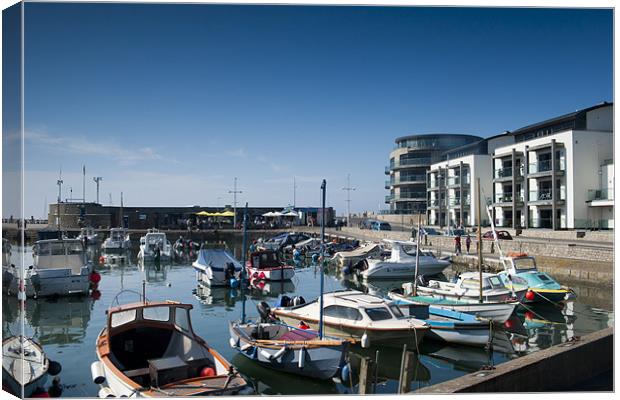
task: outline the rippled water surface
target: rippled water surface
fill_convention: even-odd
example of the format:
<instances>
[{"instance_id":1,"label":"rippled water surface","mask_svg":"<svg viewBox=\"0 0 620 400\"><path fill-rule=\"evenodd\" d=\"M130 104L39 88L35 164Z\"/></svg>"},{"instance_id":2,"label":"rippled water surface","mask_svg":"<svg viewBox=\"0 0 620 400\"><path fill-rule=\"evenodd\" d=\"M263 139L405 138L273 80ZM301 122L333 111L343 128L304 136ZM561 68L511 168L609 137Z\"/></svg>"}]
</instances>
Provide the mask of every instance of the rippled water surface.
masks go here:
<instances>
[{"instance_id":1,"label":"rippled water surface","mask_svg":"<svg viewBox=\"0 0 620 400\"><path fill-rule=\"evenodd\" d=\"M91 380L89 364L96 360L95 340L105 323L105 312L119 292L124 289L142 292L142 282L146 281L146 295L149 300L173 300L193 304L192 321L195 331L235 365L260 394L332 394L357 392L356 379L350 387L333 381L321 382L273 371L260 366L239 355L229 347L228 321L240 318L242 306L239 291L224 288L210 289L197 286L192 264L138 267L134 260L125 266L97 266L102 276L98 298L88 297L65 298L54 300L28 299L25 308L25 332L41 343L49 358L62 364L61 380L63 388L62 396L96 396L99 388ZM412 390L444 381L478 370L481 366L500 363L533 351L602 329L613 324L612 288L595 288L579 283L570 283L580 296L562 307L544 306L521 312L508 322L509 329L496 332L493 352L462 346L451 346L424 340L413 368ZM252 290L246 300L246 309L249 316L257 316L256 305L263 300L273 305L280 294L301 295L309 301L319 295L319 268L309 265L298 268L292 282L270 284L259 290ZM359 363L359 356L378 357L377 393L397 393L402 349L372 347L368 349L354 348L351 360L354 369ZM390 288L399 287L402 282L398 281L366 286L356 281L343 279L336 270L329 268L325 280L325 291L331 291L346 288L353 288L384 295ZM3 296L3 335L18 334L20 330L17 299ZM126 292L118 296L121 303L137 300L137 295ZM25 252L26 266L31 264L32 256L29 247ZM229 243L238 257L240 250L239 243ZM13 247L13 262L17 261L19 248Z\"/></svg>"}]
</instances>

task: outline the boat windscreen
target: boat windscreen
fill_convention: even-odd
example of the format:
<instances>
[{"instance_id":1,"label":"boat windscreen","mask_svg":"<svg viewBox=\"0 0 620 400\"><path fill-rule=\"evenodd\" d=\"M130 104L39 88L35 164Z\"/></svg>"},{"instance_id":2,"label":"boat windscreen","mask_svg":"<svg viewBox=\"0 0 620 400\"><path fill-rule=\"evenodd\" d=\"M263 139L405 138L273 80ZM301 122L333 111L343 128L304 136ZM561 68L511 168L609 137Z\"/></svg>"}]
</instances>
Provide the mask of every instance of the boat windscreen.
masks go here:
<instances>
[{"instance_id":1,"label":"boat windscreen","mask_svg":"<svg viewBox=\"0 0 620 400\"><path fill-rule=\"evenodd\" d=\"M143 319L148 320L158 321L165 322L169 321L170 315L170 308L166 306L161 306L157 307L146 307L142 309L142 315Z\"/></svg>"},{"instance_id":2,"label":"boat windscreen","mask_svg":"<svg viewBox=\"0 0 620 400\"><path fill-rule=\"evenodd\" d=\"M403 314L399 307L393 304L389 306L390 309L396 318L401 318L405 316Z\"/></svg>"},{"instance_id":3,"label":"boat windscreen","mask_svg":"<svg viewBox=\"0 0 620 400\"><path fill-rule=\"evenodd\" d=\"M113 328L120 326L133 321L136 319L136 309L127 310L116 312L111 315L110 326Z\"/></svg>"},{"instance_id":4,"label":"boat windscreen","mask_svg":"<svg viewBox=\"0 0 620 400\"><path fill-rule=\"evenodd\" d=\"M375 308L366 308L365 311L369 318L374 321L388 320L393 318L389 311L386 308L382 307L379 307Z\"/></svg>"},{"instance_id":5,"label":"boat windscreen","mask_svg":"<svg viewBox=\"0 0 620 400\"><path fill-rule=\"evenodd\" d=\"M533 258L518 258L513 260L516 269L520 271L531 270L536 270L536 266L535 262Z\"/></svg>"},{"instance_id":6,"label":"boat windscreen","mask_svg":"<svg viewBox=\"0 0 620 400\"><path fill-rule=\"evenodd\" d=\"M189 333L191 332L189 320L189 310L188 310L181 308L176 308L175 313L175 324L184 332Z\"/></svg>"}]
</instances>

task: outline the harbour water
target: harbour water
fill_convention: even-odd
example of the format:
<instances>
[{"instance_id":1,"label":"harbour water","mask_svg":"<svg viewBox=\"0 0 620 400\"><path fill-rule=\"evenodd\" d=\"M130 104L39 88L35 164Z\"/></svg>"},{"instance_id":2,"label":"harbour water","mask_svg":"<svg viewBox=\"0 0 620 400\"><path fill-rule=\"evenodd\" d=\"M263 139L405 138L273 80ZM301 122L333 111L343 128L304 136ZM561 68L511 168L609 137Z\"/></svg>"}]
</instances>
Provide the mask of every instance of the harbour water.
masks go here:
<instances>
[{"instance_id":1,"label":"harbour water","mask_svg":"<svg viewBox=\"0 0 620 400\"><path fill-rule=\"evenodd\" d=\"M25 334L35 338L43 347L50 359L62 364L61 380L63 397L97 397L98 386L92 383L89 366L95 359L95 340L105 323L105 311L117 296L120 303L136 301L145 280L147 300L173 300L193 304L192 323L195 331L234 364L260 394L331 394L358 393L356 377L350 385L330 381L321 382L281 373L262 367L238 355L229 346L228 321L240 318L242 307L240 291L234 289L201 287L197 284L191 263L140 267L135 261L135 250L127 265L95 267L102 277L97 291L93 296L55 299L28 299L25 304ZM552 306L537 307L521 312L507 323L506 329L495 331L493 351L462 346L452 346L425 340L418 350L411 389L415 389L455 378L477 370L486 365L495 364L611 326L614 320L612 288L593 288L579 282L571 282L579 297L560 308ZM263 300L272 306L280 295L302 295L307 301L319 295L320 268L314 264L299 266L292 282L268 284L250 291L245 303L249 317L257 317L256 305ZM374 360L378 353L378 367L376 393L397 393L402 350L398 348L372 347L366 350L354 346L350 361L354 368L359 364L359 356L367 356ZM385 294L391 288L400 286L401 280L369 285L345 278L335 268L327 268L325 279L325 291L353 288L377 294ZM16 298L3 296L3 337L19 333L18 303ZM22 250L26 266L32 263L31 248L13 247L13 261L16 265ZM240 255L240 243L228 243L238 258ZM99 259L95 251L91 257Z\"/></svg>"}]
</instances>

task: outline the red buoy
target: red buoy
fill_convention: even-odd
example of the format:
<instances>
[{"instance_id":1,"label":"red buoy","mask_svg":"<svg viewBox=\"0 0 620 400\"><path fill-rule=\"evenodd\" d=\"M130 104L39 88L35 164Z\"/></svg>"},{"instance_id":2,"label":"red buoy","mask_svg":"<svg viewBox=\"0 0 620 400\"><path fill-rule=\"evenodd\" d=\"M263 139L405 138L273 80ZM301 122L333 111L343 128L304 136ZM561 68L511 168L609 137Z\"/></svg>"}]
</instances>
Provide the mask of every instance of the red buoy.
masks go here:
<instances>
[{"instance_id":1,"label":"red buoy","mask_svg":"<svg viewBox=\"0 0 620 400\"><path fill-rule=\"evenodd\" d=\"M527 291L525 295L525 298L530 301L533 301L535 298L536 297L534 292L532 291Z\"/></svg>"},{"instance_id":2,"label":"red buoy","mask_svg":"<svg viewBox=\"0 0 620 400\"><path fill-rule=\"evenodd\" d=\"M533 320L534 318L534 314L530 311L526 311L525 314L525 318L529 320Z\"/></svg>"},{"instance_id":3,"label":"red buoy","mask_svg":"<svg viewBox=\"0 0 620 400\"><path fill-rule=\"evenodd\" d=\"M200 372L200 376L203 377L215 376L216 374L215 370L211 367L203 367Z\"/></svg>"},{"instance_id":4,"label":"red buoy","mask_svg":"<svg viewBox=\"0 0 620 400\"><path fill-rule=\"evenodd\" d=\"M100 264L104 264L105 262L105 258L102 254L99 258L99 262Z\"/></svg>"},{"instance_id":5,"label":"red buoy","mask_svg":"<svg viewBox=\"0 0 620 400\"><path fill-rule=\"evenodd\" d=\"M300 321L299 326L298 324L298 328L305 330L309 329L310 328L304 321Z\"/></svg>"},{"instance_id":6,"label":"red buoy","mask_svg":"<svg viewBox=\"0 0 620 400\"><path fill-rule=\"evenodd\" d=\"M513 325L512 321L508 320L506 320L504 324L505 328L510 329L514 326Z\"/></svg>"},{"instance_id":7,"label":"red buoy","mask_svg":"<svg viewBox=\"0 0 620 400\"><path fill-rule=\"evenodd\" d=\"M265 279L266 275L265 276L264 272L261 272L258 276L259 279Z\"/></svg>"},{"instance_id":8,"label":"red buoy","mask_svg":"<svg viewBox=\"0 0 620 400\"><path fill-rule=\"evenodd\" d=\"M100 282L101 278L101 275L95 271L93 271L90 275L90 280L91 282L96 284Z\"/></svg>"},{"instance_id":9,"label":"red buoy","mask_svg":"<svg viewBox=\"0 0 620 400\"><path fill-rule=\"evenodd\" d=\"M101 296L101 292L98 290L94 290L91 292L91 296L94 300L98 300Z\"/></svg>"}]
</instances>

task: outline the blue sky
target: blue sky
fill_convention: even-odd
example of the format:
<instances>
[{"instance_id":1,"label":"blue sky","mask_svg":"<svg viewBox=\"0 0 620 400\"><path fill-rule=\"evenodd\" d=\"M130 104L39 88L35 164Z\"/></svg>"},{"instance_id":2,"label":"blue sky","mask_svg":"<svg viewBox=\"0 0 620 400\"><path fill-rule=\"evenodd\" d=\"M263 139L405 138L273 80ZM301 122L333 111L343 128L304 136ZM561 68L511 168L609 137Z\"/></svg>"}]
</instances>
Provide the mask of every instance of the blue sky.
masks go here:
<instances>
[{"instance_id":1,"label":"blue sky","mask_svg":"<svg viewBox=\"0 0 620 400\"><path fill-rule=\"evenodd\" d=\"M384 169L396 137L417 133L452 132L489 136L612 99L612 14L611 10L251 6L192 5L50 4L26 3L25 122L26 215L42 215L46 201L56 200L58 170L62 165L65 197L72 186L74 197L82 197L81 164L87 164L86 200L95 200L94 176L103 176L100 199L107 205L110 192L116 205L123 190L126 205L231 205L233 178L237 175L241 201L257 206L285 205L293 202L293 176L297 181L297 206L317 205L321 178L328 180L328 203L342 213L346 208L346 175L351 173L352 211L385 209Z\"/></svg>"}]
</instances>

